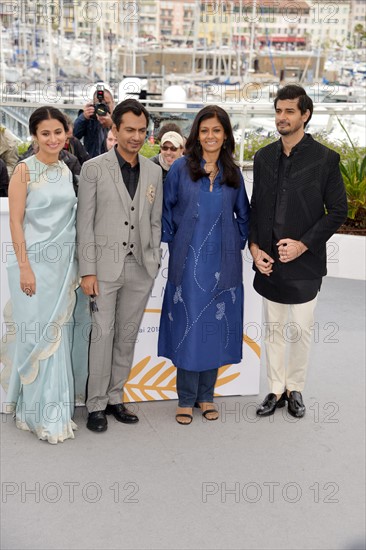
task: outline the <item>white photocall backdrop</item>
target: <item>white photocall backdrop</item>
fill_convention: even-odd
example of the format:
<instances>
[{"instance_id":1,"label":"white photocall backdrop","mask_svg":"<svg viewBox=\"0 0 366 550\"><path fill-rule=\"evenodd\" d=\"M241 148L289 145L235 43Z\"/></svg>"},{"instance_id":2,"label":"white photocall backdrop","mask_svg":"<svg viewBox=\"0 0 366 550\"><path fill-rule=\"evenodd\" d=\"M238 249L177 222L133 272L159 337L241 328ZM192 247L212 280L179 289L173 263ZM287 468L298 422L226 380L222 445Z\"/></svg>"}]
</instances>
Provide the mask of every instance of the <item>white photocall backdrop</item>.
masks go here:
<instances>
[{"instance_id":1,"label":"white photocall backdrop","mask_svg":"<svg viewBox=\"0 0 366 550\"><path fill-rule=\"evenodd\" d=\"M151 293L140 328L135 350L133 365L129 379L125 386L124 402L172 399L177 399L175 387L176 369L168 359L157 356L157 343L160 315L168 267L168 248L163 242L162 246L163 252L161 268ZM253 395L259 393L260 348L261 336L261 298L254 290L252 284L254 273L251 266L250 254L247 247L243 253L245 307L244 308L243 360L240 364L228 365L220 368L215 391L215 396L242 395ZM10 237L8 203L7 199L0 197L0 218L1 252L0 272L1 292L0 314L1 322L1 338L5 336L5 326L3 316L3 309L9 298L9 294L6 264L6 256L9 252ZM0 388L0 400L2 408L6 401L6 393L5 384L2 376ZM1 363L0 367L3 375L4 365Z\"/></svg>"}]
</instances>

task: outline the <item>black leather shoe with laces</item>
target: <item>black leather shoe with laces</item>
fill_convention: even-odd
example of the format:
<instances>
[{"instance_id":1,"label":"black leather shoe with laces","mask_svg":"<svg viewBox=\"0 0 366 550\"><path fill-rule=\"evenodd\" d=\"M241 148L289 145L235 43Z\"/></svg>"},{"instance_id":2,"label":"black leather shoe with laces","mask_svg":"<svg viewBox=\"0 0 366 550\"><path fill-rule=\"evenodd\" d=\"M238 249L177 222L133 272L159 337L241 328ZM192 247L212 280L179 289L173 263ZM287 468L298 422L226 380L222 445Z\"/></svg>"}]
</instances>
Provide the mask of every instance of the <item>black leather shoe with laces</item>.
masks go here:
<instances>
[{"instance_id":1,"label":"black leather shoe with laces","mask_svg":"<svg viewBox=\"0 0 366 550\"><path fill-rule=\"evenodd\" d=\"M87 423L87 428L92 431L97 432L103 432L107 430L108 426L108 424L105 412L101 410L102 411L97 411L89 413Z\"/></svg>"},{"instance_id":2,"label":"black leather shoe with laces","mask_svg":"<svg viewBox=\"0 0 366 550\"><path fill-rule=\"evenodd\" d=\"M136 423L139 421L138 417L133 413L128 410L122 403L117 404L108 404L105 411L106 415L112 415L120 422L129 424Z\"/></svg>"}]
</instances>

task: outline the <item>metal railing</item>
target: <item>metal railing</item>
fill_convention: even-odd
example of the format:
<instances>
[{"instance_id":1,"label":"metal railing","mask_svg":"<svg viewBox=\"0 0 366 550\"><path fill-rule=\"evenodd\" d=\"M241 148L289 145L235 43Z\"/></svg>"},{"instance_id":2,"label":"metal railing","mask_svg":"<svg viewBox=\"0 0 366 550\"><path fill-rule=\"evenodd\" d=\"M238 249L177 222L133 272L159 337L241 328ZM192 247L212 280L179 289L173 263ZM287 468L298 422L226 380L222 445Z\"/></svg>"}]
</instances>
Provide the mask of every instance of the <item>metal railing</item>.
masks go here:
<instances>
[{"instance_id":1,"label":"metal railing","mask_svg":"<svg viewBox=\"0 0 366 550\"><path fill-rule=\"evenodd\" d=\"M365 146L366 124L366 103L315 103L313 116L308 128L309 133L324 131L332 138L341 140L348 139L337 119L341 120L351 137L361 146ZM229 113L239 152L238 156L241 163L244 156L245 138L252 132L258 135L269 135L275 131L274 118L274 109L272 103L226 102L215 102ZM184 135L188 135L195 115L204 104L189 105L183 108L181 104L175 107L173 101L163 107L161 102L150 100L146 100L146 105L151 117L148 135L157 133L161 125L169 121L177 123ZM0 102L1 124L5 126L22 141L29 140L28 122L30 114L42 104L20 101L14 101L6 99ZM79 110L83 108L83 104L65 104L60 101L52 104L70 116L73 120L77 117ZM43 104L51 104L49 101Z\"/></svg>"}]
</instances>

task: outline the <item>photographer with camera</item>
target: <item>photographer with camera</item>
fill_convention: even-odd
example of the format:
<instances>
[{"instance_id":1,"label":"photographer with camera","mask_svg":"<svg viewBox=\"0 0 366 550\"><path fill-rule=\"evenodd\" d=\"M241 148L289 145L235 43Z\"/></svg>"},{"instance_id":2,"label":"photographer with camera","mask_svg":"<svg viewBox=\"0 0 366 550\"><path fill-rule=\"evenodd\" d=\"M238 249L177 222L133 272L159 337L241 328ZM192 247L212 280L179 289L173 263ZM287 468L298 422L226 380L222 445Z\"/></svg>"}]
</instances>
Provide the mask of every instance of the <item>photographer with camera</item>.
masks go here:
<instances>
[{"instance_id":1,"label":"photographer with camera","mask_svg":"<svg viewBox=\"0 0 366 550\"><path fill-rule=\"evenodd\" d=\"M105 142L108 132L112 126L112 120L111 115L114 109L114 102L112 93L101 84L98 84L95 92L93 96L93 103L87 103L75 121L73 135L79 139L83 138L84 147L92 158L106 152Z\"/></svg>"}]
</instances>

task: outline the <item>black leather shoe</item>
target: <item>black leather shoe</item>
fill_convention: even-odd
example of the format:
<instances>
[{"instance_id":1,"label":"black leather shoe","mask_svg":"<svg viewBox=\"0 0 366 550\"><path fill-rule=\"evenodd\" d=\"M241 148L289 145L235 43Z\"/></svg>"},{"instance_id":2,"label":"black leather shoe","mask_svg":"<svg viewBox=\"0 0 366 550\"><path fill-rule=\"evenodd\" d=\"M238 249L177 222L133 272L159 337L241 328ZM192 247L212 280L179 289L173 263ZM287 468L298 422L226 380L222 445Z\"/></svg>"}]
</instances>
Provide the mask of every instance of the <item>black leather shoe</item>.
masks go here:
<instances>
[{"instance_id":1,"label":"black leather shoe","mask_svg":"<svg viewBox=\"0 0 366 550\"><path fill-rule=\"evenodd\" d=\"M303 402L301 393L296 391L291 391L287 399L288 401L288 412L293 416L297 418L302 418L305 414L306 408Z\"/></svg>"},{"instance_id":2,"label":"black leather shoe","mask_svg":"<svg viewBox=\"0 0 366 550\"><path fill-rule=\"evenodd\" d=\"M256 412L257 416L268 416L273 415L277 407L278 408L284 407L286 402L287 398L286 392L285 391L277 401L277 394L271 393L267 395L262 403L258 408Z\"/></svg>"},{"instance_id":3,"label":"black leather shoe","mask_svg":"<svg viewBox=\"0 0 366 550\"><path fill-rule=\"evenodd\" d=\"M105 411L107 415L112 414L119 422L131 424L139 421L138 417L127 409L122 403L114 404L115 405L108 404Z\"/></svg>"},{"instance_id":4,"label":"black leather shoe","mask_svg":"<svg viewBox=\"0 0 366 550\"><path fill-rule=\"evenodd\" d=\"M105 412L101 410L102 411L97 411L89 413L87 423L87 428L92 431L97 432L103 432L107 430L108 426L107 418L106 417Z\"/></svg>"}]
</instances>

